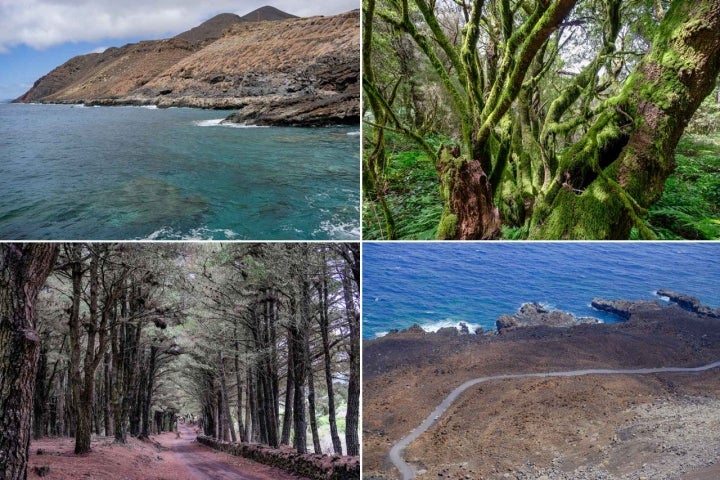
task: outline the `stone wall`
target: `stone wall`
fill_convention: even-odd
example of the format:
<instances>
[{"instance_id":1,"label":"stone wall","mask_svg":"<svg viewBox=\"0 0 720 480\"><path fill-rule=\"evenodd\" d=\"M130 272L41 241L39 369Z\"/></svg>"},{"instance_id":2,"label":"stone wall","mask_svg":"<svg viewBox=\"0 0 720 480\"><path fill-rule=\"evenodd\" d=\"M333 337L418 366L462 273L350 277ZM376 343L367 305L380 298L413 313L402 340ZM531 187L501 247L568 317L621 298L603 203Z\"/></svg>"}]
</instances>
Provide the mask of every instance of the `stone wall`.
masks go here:
<instances>
[{"instance_id":1,"label":"stone wall","mask_svg":"<svg viewBox=\"0 0 720 480\"><path fill-rule=\"evenodd\" d=\"M224 442L207 436L198 436L197 441L207 446L233 455L245 457L264 464L280 468L314 480L347 480L360 479L360 462L359 457L353 457L333 455L301 454L288 447L276 449L267 446L256 444Z\"/></svg>"}]
</instances>

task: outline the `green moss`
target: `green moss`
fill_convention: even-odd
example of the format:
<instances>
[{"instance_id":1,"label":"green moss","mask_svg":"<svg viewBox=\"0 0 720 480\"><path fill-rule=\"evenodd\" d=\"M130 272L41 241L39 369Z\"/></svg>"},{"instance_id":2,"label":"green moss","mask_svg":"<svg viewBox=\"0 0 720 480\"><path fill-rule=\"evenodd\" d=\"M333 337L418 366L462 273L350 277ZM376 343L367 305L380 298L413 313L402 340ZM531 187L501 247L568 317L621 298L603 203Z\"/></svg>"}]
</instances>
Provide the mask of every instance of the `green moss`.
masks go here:
<instances>
[{"instance_id":1,"label":"green moss","mask_svg":"<svg viewBox=\"0 0 720 480\"><path fill-rule=\"evenodd\" d=\"M627 239L627 234L622 236L620 232L623 222L618 217L617 212L622 210L621 203L615 195L608 191L607 185L603 182L595 181L581 196L564 189L558 193L552 206L552 211L543 225L537 230L531 234L530 238L539 239L562 240Z\"/></svg>"},{"instance_id":2,"label":"green moss","mask_svg":"<svg viewBox=\"0 0 720 480\"><path fill-rule=\"evenodd\" d=\"M458 219L456 215L451 213L447 210L445 210L442 215L438 226L436 239L441 240L446 240L455 238L457 231L457 225Z\"/></svg>"}]
</instances>

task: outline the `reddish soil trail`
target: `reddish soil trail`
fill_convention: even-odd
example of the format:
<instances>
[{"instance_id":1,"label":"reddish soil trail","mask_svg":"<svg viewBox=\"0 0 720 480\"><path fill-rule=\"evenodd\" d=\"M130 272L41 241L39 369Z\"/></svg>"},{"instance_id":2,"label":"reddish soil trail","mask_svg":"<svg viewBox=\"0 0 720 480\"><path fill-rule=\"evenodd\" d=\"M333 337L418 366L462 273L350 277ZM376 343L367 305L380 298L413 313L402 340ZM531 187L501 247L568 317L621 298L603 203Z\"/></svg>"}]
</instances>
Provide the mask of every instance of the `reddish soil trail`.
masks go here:
<instances>
[{"instance_id":1,"label":"reddish soil trail","mask_svg":"<svg viewBox=\"0 0 720 480\"><path fill-rule=\"evenodd\" d=\"M159 443L170 451L175 459L186 468L191 479L196 480L216 479L221 480L302 480L306 478L292 474L280 469L268 466L240 457L236 457L215 451L210 448L195 442L196 435L195 430L189 425L179 424L180 438L166 435L162 439L158 438Z\"/></svg>"},{"instance_id":2,"label":"reddish soil trail","mask_svg":"<svg viewBox=\"0 0 720 480\"><path fill-rule=\"evenodd\" d=\"M58 437L35 440L31 442L28 475L29 480L232 480L308 480L303 477L247 459L216 451L195 441L196 435L193 426L180 424L180 436L173 432L152 436L150 441L142 441L129 437L125 445L115 443L113 437L96 437L92 443L92 453L77 456L73 453L74 443L73 438ZM42 478L38 472L42 467L48 469Z\"/></svg>"}]
</instances>

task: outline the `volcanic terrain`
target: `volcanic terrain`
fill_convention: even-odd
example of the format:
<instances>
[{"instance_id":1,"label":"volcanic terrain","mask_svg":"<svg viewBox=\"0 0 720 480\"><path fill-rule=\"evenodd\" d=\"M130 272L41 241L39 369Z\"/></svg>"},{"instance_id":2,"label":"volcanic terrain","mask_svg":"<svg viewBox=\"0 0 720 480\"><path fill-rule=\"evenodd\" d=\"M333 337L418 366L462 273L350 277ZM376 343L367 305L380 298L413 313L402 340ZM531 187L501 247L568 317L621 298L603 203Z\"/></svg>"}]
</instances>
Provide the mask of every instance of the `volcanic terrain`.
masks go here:
<instances>
[{"instance_id":1,"label":"volcanic terrain","mask_svg":"<svg viewBox=\"0 0 720 480\"><path fill-rule=\"evenodd\" d=\"M420 478L478 479L720 479L720 373L719 367L702 372L600 375L492 380L470 387L402 454ZM504 374L558 372L597 368L620 369L699 366L720 360L720 321L718 311L693 309L680 294L669 307L655 302L596 302L629 319L616 324L586 323L586 318L570 326L557 326L557 316L540 311L538 325L527 324L530 306L517 313L517 327L509 317L498 323L498 331L466 335L453 328L430 334L416 327L363 343L363 476L368 479L400 478L388 455L392 446L420 425L454 388L471 379Z\"/></svg>"}]
</instances>

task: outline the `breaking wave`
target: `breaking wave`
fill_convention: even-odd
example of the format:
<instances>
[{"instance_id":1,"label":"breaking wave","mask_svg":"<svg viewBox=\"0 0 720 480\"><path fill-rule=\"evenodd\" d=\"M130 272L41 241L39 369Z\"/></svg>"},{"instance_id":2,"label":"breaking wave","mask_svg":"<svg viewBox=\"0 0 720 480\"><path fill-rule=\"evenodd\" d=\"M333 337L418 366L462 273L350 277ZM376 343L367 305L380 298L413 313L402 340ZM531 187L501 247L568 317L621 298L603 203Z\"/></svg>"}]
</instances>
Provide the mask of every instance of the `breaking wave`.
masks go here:
<instances>
[{"instance_id":1,"label":"breaking wave","mask_svg":"<svg viewBox=\"0 0 720 480\"><path fill-rule=\"evenodd\" d=\"M232 230L228 229L214 229L206 226L193 228L186 232L169 227L163 227L153 232L149 235L141 240L149 240L153 241L160 240L179 240L186 241L209 240L235 240L239 239L238 234Z\"/></svg>"}]
</instances>

